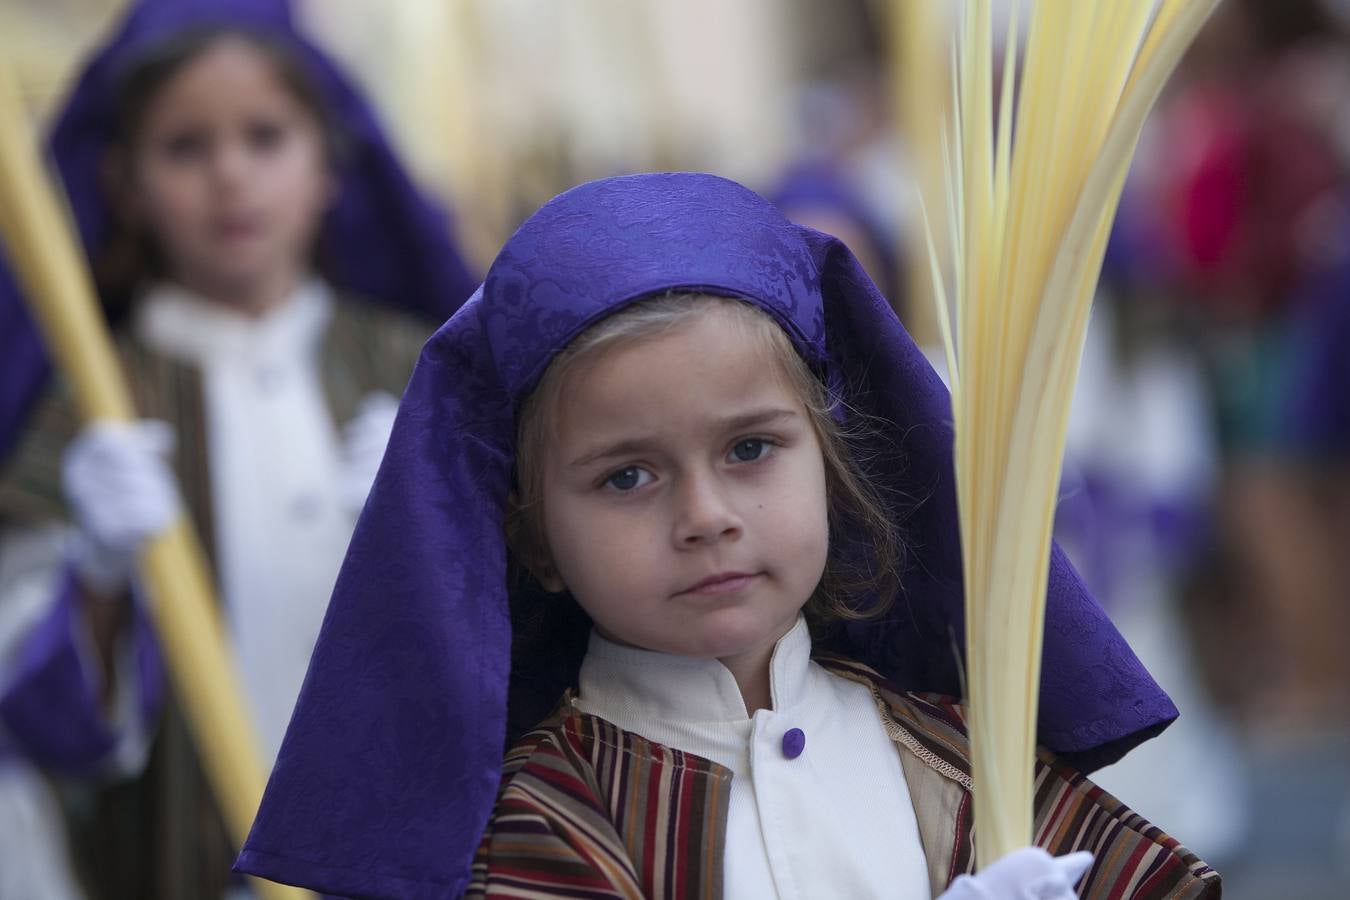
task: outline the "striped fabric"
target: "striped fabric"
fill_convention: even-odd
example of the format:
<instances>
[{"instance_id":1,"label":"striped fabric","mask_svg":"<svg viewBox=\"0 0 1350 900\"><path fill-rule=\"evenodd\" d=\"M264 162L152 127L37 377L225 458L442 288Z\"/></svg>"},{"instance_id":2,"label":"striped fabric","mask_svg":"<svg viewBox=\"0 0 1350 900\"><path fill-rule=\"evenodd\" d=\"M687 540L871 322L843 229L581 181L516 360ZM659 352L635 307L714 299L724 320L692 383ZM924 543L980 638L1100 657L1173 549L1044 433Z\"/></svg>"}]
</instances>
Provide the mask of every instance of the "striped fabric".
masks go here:
<instances>
[{"instance_id":1,"label":"striped fabric","mask_svg":"<svg viewBox=\"0 0 1350 900\"><path fill-rule=\"evenodd\" d=\"M507 754L500 797L475 859L468 897L513 898L719 898L731 773L715 763L650 742L576 709L568 695L553 715ZM1057 856L1081 849L1093 851L1095 862L1078 887L1081 897L1093 900L1220 897L1219 874L1175 841L1043 749L1036 770L1035 843ZM834 673L869 687L877 698L879 712L905 766L913 796L937 796L936 791L958 792L950 808L930 808L916 802L921 834L944 836L942 841L924 839L926 848L950 847L950 859L930 860L935 894L974 866L971 780L963 708L950 697L899 692L866 667L839 658L817 659Z\"/></svg>"},{"instance_id":2,"label":"striped fabric","mask_svg":"<svg viewBox=\"0 0 1350 900\"><path fill-rule=\"evenodd\" d=\"M1057 856L1084 849L1094 853L1094 864L1077 888L1083 900L1101 900L1220 897L1220 875L1192 852L1041 747L1035 774L1035 814L1033 843ZM822 663L840 675L873 686L892 717L935 757L934 763L952 764L959 772L968 791L971 767L966 751L966 722L962 706L950 697L898 692L865 667L845 660L821 659ZM951 878L974 871L973 809L968 793L957 822L957 839L949 872Z\"/></svg>"},{"instance_id":3,"label":"striped fabric","mask_svg":"<svg viewBox=\"0 0 1350 900\"><path fill-rule=\"evenodd\" d=\"M555 714L508 754L503 771L504 786L476 863L469 895L509 898L555 897L692 898L719 896L721 883L721 849L724 839L731 773L710 761L647 741L599 718L574 711L570 695Z\"/></svg>"}]
</instances>

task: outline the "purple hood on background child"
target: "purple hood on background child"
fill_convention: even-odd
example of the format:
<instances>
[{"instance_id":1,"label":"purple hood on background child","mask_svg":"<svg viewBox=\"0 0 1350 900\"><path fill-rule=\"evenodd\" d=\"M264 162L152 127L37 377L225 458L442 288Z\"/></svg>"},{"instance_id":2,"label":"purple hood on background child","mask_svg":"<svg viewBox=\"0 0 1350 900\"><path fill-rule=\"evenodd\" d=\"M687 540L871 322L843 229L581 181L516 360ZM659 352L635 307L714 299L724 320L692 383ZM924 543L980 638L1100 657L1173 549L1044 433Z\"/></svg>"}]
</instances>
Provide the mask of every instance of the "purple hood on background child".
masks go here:
<instances>
[{"instance_id":1,"label":"purple hood on background child","mask_svg":"<svg viewBox=\"0 0 1350 900\"><path fill-rule=\"evenodd\" d=\"M545 205L505 244L478 293L428 342L401 407L389 448L347 556L295 711L250 838L236 865L240 870L333 893L398 898L455 897L464 889L476 845L495 802L508 730L508 707L548 709L575 675L585 648L585 630L557 635L553 657L512 666L513 613L526 604L509 597L502 514L512 482L515 412L554 355L587 326L646 295L683 288L742 298L771 314L845 403L893 426L891 452L880 446L873 467L893 497L911 552L900 595L886 619L852 626L839 647L909 689L961 693L953 647L964 631L948 393L849 250L829 235L793 225L762 198L735 183L706 174L653 174L608 179L575 188ZM1178 715L1057 550L1051 569L1039 726L1041 741L1089 768L1113 760Z\"/></svg>"},{"instance_id":2,"label":"purple hood on background child","mask_svg":"<svg viewBox=\"0 0 1350 900\"><path fill-rule=\"evenodd\" d=\"M869 243L872 254L881 267L881 271L868 273L886 298L897 308L903 308L902 287L896 252L897 239L867 206L857 188L850 182L841 167L826 160L804 160L789 167L781 178L765 196L795 222L800 211L827 212L840 216L854 224ZM859 248L850 248L857 254Z\"/></svg>"},{"instance_id":3,"label":"purple hood on background child","mask_svg":"<svg viewBox=\"0 0 1350 900\"><path fill-rule=\"evenodd\" d=\"M102 245L110 228L110 212L99 185L101 160L115 136L114 99L120 72L148 49L173 36L198 28L225 27L261 34L291 49L316 83L344 140L344 153L338 167L339 194L323 225L318 246L330 279L336 287L423 314L437 322L447 317L470 295L476 283L452 243L448 216L417 191L395 156L369 105L326 55L296 32L286 0L144 0L134 4L112 38L92 55L54 125L47 148L59 174L85 249L92 254ZM0 457L8 450L48 375L48 360L0 249L0 412Z\"/></svg>"}]
</instances>

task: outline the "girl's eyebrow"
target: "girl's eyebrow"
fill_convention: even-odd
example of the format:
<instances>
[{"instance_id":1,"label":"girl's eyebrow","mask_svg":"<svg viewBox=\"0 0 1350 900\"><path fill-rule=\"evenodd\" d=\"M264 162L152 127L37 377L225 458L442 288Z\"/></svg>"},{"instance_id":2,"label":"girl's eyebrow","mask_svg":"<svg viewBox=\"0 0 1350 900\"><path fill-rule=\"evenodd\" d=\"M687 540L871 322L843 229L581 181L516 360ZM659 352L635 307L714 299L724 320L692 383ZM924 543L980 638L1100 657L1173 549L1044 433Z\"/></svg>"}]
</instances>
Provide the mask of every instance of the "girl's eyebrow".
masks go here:
<instances>
[{"instance_id":1,"label":"girl's eyebrow","mask_svg":"<svg viewBox=\"0 0 1350 900\"><path fill-rule=\"evenodd\" d=\"M785 421L797 417L798 413L794 410L783 408L765 408L727 417L719 421L717 427L724 431L733 431L757 427Z\"/></svg>"},{"instance_id":2,"label":"girl's eyebrow","mask_svg":"<svg viewBox=\"0 0 1350 900\"><path fill-rule=\"evenodd\" d=\"M763 408L715 420L714 427L718 432L738 431L783 422L800 416L796 411L784 408ZM658 443L656 437L643 436L628 438L590 450L572 461L569 467L584 467L610 458L627 456L649 450Z\"/></svg>"}]
</instances>

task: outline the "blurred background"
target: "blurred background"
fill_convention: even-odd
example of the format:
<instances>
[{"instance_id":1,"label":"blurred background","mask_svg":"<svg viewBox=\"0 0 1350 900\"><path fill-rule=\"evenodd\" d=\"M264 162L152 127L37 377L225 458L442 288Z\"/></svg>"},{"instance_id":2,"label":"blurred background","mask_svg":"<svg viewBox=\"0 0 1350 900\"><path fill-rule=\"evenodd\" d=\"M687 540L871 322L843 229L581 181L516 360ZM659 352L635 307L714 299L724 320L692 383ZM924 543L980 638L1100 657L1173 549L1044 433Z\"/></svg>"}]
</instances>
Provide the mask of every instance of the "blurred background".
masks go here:
<instances>
[{"instance_id":1,"label":"blurred background","mask_svg":"<svg viewBox=\"0 0 1350 900\"><path fill-rule=\"evenodd\" d=\"M1108 254L1071 425L1058 534L1091 587L1183 713L1163 736L1102 774L1099 782L1222 871L1229 898L1338 898L1350 895L1350 42L1350 3L1343 0L1225 0L1161 100L1140 148ZM554 193L597 176L654 169L703 169L735 178L781 202L791 217L844 237L885 290L916 338L936 344L914 189L932 190L945 84L944 4L907 0L686 0L678 5L601 0L542 3L519 0L306 0L295 5L305 31L361 82L420 182L455 210L456 239L479 274L521 219ZM1 0L0 54L17 66L26 98L40 123L61 104L78 64L124 10L122 0Z\"/></svg>"}]
</instances>

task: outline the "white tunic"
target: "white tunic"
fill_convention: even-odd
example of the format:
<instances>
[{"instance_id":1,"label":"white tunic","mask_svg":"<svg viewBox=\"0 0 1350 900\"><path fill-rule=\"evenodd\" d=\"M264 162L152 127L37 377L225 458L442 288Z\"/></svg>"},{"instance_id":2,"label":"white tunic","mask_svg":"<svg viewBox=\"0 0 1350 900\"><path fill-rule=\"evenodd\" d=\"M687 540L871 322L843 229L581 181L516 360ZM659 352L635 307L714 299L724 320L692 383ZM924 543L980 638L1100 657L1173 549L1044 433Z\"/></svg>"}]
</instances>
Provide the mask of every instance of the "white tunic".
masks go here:
<instances>
[{"instance_id":1,"label":"white tunic","mask_svg":"<svg viewBox=\"0 0 1350 900\"><path fill-rule=\"evenodd\" d=\"M775 898L803 900L826 897L871 898L930 898L929 880L917 823L896 748L885 732L875 700L867 687L832 674L810 659L811 640L805 621L801 619L777 644L771 662L772 707L749 715L733 675L717 660L675 656L618 645L593 633L580 674L578 708L645 738L714 761L732 772L724 863L724 896L731 898ZM793 759L785 751L784 737L795 728L805 735L804 749Z\"/></svg>"},{"instance_id":2,"label":"white tunic","mask_svg":"<svg viewBox=\"0 0 1350 900\"><path fill-rule=\"evenodd\" d=\"M138 337L157 352L196 366L202 375L218 573L222 601L247 700L261 739L264 761L274 760L291 715L354 524L354 513L341 502L341 444L320 380L319 353L332 313L332 297L320 281L304 284L289 301L260 318L246 316L171 286L156 287L139 305L135 324Z\"/></svg>"}]
</instances>

